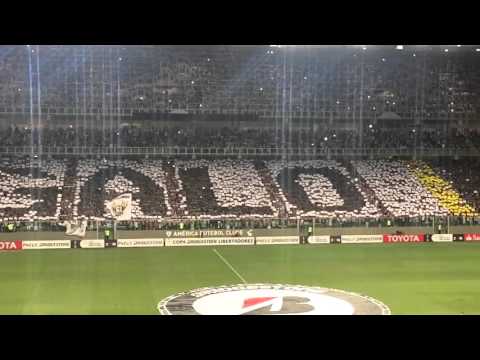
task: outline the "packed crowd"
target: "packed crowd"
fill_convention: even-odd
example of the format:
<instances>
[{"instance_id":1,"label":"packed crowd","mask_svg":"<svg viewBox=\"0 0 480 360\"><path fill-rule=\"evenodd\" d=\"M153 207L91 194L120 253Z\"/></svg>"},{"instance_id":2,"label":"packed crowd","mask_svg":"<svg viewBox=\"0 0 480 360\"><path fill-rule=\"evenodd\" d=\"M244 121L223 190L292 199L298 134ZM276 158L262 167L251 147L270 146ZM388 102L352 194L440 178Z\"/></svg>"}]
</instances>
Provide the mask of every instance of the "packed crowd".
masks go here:
<instances>
[{"instance_id":1,"label":"packed crowd","mask_svg":"<svg viewBox=\"0 0 480 360\"><path fill-rule=\"evenodd\" d=\"M277 188L285 204L288 214L292 216L308 216L322 218L337 217L341 219L348 218L373 218L381 216L381 210L374 204L374 200L359 186L358 179L352 177L348 170L336 161L315 160L311 161L292 161L287 163L279 162L269 162L268 165L271 171Z\"/></svg>"},{"instance_id":2,"label":"packed crowd","mask_svg":"<svg viewBox=\"0 0 480 360\"><path fill-rule=\"evenodd\" d=\"M247 113L275 113L281 110L282 93L279 89L285 84L288 97L285 107L297 115L319 115L337 118L351 118L358 114L361 91L364 115L371 118L388 110L412 118L417 108L424 108L424 116L435 118L479 113L478 95L480 91L478 81L478 54L474 51L464 53L432 51L422 50L422 56L411 51L367 50L348 46L334 51L318 47L307 49L296 48L295 55L283 56L284 49L273 49L266 46L226 46L77 46L5 46L0 63L0 107L20 109L27 114L30 98L28 75L28 62L40 58L42 106L58 111L62 108L71 108L79 111L115 113L119 108L147 112L178 110ZM363 82L358 75L359 69L363 68ZM288 62L288 73L284 72L284 61ZM424 99L417 95L424 93Z\"/></svg>"},{"instance_id":3,"label":"packed crowd","mask_svg":"<svg viewBox=\"0 0 480 360\"><path fill-rule=\"evenodd\" d=\"M205 147L228 148L236 147L275 148L282 147L282 130L265 128L199 127L152 127L142 128L131 126L124 126L116 130L106 130L91 128L75 127L59 128L45 128L40 131L35 129L15 127L0 130L0 143L4 146L37 146L64 147L68 146L93 147L109 146L124 147ZM347 130L334 131L329 129L308 130L293 128L285 133L285 143L287 147L300 148L315 148L319 149L332 148L389 148L406 149L419 148L456 149L477 146L480 150L480 133L471 131L466 136L456 131L444 132L427 130L416 133L411 130L379 130L367 128L363 135L363 144L360 143L360 133Z\"/></svg>"},{"instance_id":4,"label":"packed crowd","mask_svg":"<svg viewBox=\"0 0 480 360\"><path fill-rule=\"evenodd\" d=\"M441 206L436 198L424 188L416 176L410 171L407 163L399 161L360 161L353 163L359 175L364 179L379 201L383 203L390 214L394 217L409 217L439 215L445 215L449 212Z\"/></svg>"},{"instance_id":5,"label":"packed crowd","mask_svg":"<svg viewBox=\"0 0 480 360\"><path fill-rule=\"evenodd\" d=\"M120 195L126 193L132 193L132 217L144 219L160 219L172 215L171 208L168 199L168 194L165 187L165 177L161 167L162 161L150 161L140 162L125 160L108 161L94 160L80 160L77 169L77 179L75 191L75 199L73 207L73 216L84 216L90 218L101 219L110 217L106 207L108 202Z\"/></svg>"},{"instance_id":6,"label":"packed crowd","mask_svg":"<svg viewBox=\"0 0 480 360\"><path fill-rule=\"evenodd\" d=\"M296 182L302 187L309 198L312 204L318 207L339 207L344 205L344 200L340 196L326 176L319 174L300 174L295 182Z\"/></svg>"},{"instance_id":7,"label":"packed crowd","mask_svg":"<svg viewBox=\"0 0 480 360\"><path fill-rule=\"evenodd\" d=\"M132 220L167 221L171 219L257 219L309 217L345 221L349 219L410 218L442 217L448 215L470 217L479 215L480 167L463 161L428 164L424 162L367 160L357 161L312 160L292 161L206 160L142 160L63 160L35 161L5 159L0 162L0 218L4 221L15 219L26 221L61 220L74 218L100 220L110 218L107 203L121 194L132 193Z\"/></svg>"},{"instance_id":8,"label":"packed crowd","mask_svg":"<svg viewBox=\"0 0 480 360\"><path fill-rule=\"evenodd\" d=\"M185 215L207 217L223 216L232 217L249 217L278 216L278 211L272 204L270 195L251 161L242 161L220 160L216 161L194 160L175 162L175 176L179 185L178 191L182 194L183 209L187 209Z\"/></svg>"},{"instance_id":9,"label":"packed crowd","mask_svg":"<svg viewBox=\"0 0 480 360\"><path fill-rule=\"evenodd\" d=\"M12 163L4 160L0 164L0 218L6 219L21 218L31 221L35 219L42 220L58 219L60 215L60 205L62 201L62 194L64 179L65 166L62 162L51 160L45 163L34 163L25 160Z\"/></svg>"},{"instance_id":10,"label":"packed crowd","mask_svg":"<svg viewBox=\"0 0 480 360\"><path fill-rule=\"evenodd\" d=\"M470 132L467 134L457 131L448 131L432 130L416 131L413 129L394 129L388 130L383 129L366 131L364 138L364 148L398 148L402 149L423 148L443 148L454 149L469 148L476 137L480 138L480 134L476 132Z\"/></svg>"},{"instance_id":11,"label":"packed crowd","mask_svg":"<svg viewBox=\"0 0 480 360\"><path fill-rule=\"evenodd\" d=\"M457 163L449 171L456 170L454 178L451 172L447 174L445 170L441 171L433 168L422 162L414 164L413 171L421 183L440 203L446 209L452 214L458 216L472 216L477 214L475 210L476 201L475 200L476 190L470 191L465 191L465 187L461 184L469 184L471 179L463 177L465 172L472 172L475 177L476 170L472 171L472 165L475 166L476 159L468 165L464 163L465 169L459 169ZM464 196L462 192L466 194Z\"/></svg>"}]
</instances>

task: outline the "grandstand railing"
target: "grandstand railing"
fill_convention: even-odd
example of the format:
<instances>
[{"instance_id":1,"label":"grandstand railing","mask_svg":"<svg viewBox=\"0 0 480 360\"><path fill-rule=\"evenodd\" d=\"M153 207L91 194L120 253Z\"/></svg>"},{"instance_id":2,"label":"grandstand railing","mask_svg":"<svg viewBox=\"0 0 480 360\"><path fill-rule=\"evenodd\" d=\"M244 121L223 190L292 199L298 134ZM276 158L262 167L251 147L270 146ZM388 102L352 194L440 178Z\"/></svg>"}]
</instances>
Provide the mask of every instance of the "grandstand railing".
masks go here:
<instances>
[{"instance_id":1,"label":"grandstand railing","mask_svg":"<svg viewBox=\"0 0 480 360\"><path fill-rule=\"evenodd\" d=\"M274 158L283 157L379 157L451 157L455 156L463 157L480 156L479 150L462 148L428 149L414 148L410 149L402 148L315 148L308 147L300 148L243 147L117 147L113 146L97 147L84 146L74 147L25 146L21 147L7 146L0 146L0 155L34 155L67 156L79 155L96 156L123 156L127 155L144 156L184 156L193 158L206 156L221 157L270 157Z\"/></svg>"},{"instance_id":2,"label":"grandstand railing","mask_svg":"<svg viewBox=\"0 0 480 360\"><path fill-rule=\"evenodd\" d=\"M191 230L214 229L268 229L299 228L306 225L318 228L380 228L429 227L435 232L439 231L439 224L442 232L449 231L450 226L480 227L480 217L443 216L445 217L428 216L413 218L389 218L385 217L368 219L360 218L348 218L344 219L330 218L315 218L309 217L301 218L229 219L188 219L170 218L159 220L141 220L123 221L118 223L118 230L147 230L151 231L160 230ZM24 221L0 219L0 233L8 232L6 224L15 223L15 231L20 232L53 231L65 232L65 227L57 220L44 221ZM88 231L101 230L111 225L111 221L103 220L88 220Z\"/></svg>"}]
</instances>

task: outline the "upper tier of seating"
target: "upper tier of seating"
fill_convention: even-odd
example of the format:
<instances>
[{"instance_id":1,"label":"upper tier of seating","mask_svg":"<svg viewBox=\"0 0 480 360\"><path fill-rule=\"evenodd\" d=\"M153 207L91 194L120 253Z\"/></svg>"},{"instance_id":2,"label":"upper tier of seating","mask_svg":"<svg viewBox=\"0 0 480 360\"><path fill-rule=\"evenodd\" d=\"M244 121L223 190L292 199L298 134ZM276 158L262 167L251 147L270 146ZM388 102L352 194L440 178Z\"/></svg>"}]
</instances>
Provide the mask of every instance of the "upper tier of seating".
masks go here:
<instances>
[{"instance_id":1,"label":"upper tier of seating","mask_svg":"<svg viewBox=\"0 0 480 360\"><path fill-rule=\"evenodd\" d=\"M449 53L438 50L406 51L385 50L380 46L364 51L359 47L347 47L335 50L318 47L291 51L263 46L240 47L236 46L78 46L2 46L0 61L0 112L22 112L29 114L30 103L52 114L73 114L86 113L98 115L139 112L198 112L208 114L257 114L261 116L275 116L285 110L292 113L293 117L321 117L327 119L358 119L360 112L367 119L374 119L393 112L402 118L448 119L475 118L480 109L480 69L477 65L480 54L472 50L453 48ZM29 75L29 63L36 64Z\"/></svg>"}]
</instances>

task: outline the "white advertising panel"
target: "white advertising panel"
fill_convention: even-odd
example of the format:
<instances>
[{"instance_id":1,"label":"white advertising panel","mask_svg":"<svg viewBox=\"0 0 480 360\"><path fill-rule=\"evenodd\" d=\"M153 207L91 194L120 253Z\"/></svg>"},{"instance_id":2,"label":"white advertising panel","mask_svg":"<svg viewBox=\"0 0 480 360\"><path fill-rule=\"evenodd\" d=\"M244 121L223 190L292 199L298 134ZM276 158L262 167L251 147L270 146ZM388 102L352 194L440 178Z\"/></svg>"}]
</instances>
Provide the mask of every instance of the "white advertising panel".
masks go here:
<instances>
[{"instance_id":1,"label":"white advertising panel","mask_svg":"<svg viewBox=\"0 0 480 360\"><path fill-rule=\"evenodd\" d=\"M117 247L122 248L148 247L163 247L164 245L164 239L119 239L117 242Z\"/></svg>"},{"instance_id":2,"label":"white advertising panel","mask_svg":"<svg viewBox=\"0 0 480 360\"><path fill-rule=\"evenodd\" d=\"M453 242L453 234L435 234L433 235L432 236L432 242Z\"/></svg>"},{"instance_id":3,"label":"white advertising panel","mask_svg":"<svg viewBox=\"0 0 480 360\"><path fill-rule=\"evenodd\" d=\"M104 240L82 240L80 243L80 247L83 248L103 248L105 247L105 243Z\"/></svg>"},{"instance_id":4,"label":"white advertising panel","mask_svg":"<svg viewBox=\"0 0 480 360\"><path fill-rule=\"evenodd\" d=\"M38 249L36 250L51 249L67 249L71 248L71 241L69 240L43 240L39 241L23 241L23 249L29 250L33 250Z\"/></svg>"},{"instance_id":5,"label":"white advertising panel","mask_svg":"<svg viewBox=\"0 0 480 360\"><path fill-rule=\"evenodd\" d=\"M342 235L341 238L341 243L383 243L383 235Z\"/></svg>"},{"instance_id":6,"label":"white advertising panel","mask_svg":"<svg viewBox=\"0 0 480 360\"><path fill-rule=\"evenodd\" d=\"M297 236L274 236L270 237L264 236L266 237L256 237L256 243L257 245L276 244L299 244L299 237Z\"/></svg>"},{"instance_id":7,"label":"white advertising panel","mask_svg":"<svg viewBox=\"0 0 480 360\"><path fill-rule=\"evenodd\" d=\"M254 245L254 237L231 237L229 238L178 238L174 239L174 238L165 239L165 246L214 246L237 245Z\"/></svg>"},{"instance_id":8,"label":"white advertising panel","mask_svg":"<svg viewBox=\"0 0 480 360\"><path fill-rule=\"evenodd\" d=\"M328 235L324 235L320 236L310 236L308 239L308 243L311 244L330 244L330 236Z\"/></svg>"}]
</instances>

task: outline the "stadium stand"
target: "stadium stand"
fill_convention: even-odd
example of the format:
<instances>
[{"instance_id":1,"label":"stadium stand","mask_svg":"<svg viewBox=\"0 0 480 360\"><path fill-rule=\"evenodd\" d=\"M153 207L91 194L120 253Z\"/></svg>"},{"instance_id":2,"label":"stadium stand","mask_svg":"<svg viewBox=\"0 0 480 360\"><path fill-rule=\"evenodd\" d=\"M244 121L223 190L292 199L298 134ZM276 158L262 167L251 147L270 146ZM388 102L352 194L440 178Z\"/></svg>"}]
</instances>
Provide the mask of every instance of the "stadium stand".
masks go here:
<instances>
[{"instance_id":1,"label":"stadium stand","mask_svg":"<svg viewBox=\"0 0 480 360\"><path fill-rule=\"evenodd\" d=\"M366 182L369 187L384 206L387 211L394 217L414 216L445 215L449 212L446 209L442 208L437 199L424 188L421 183L409 169L408 163L400 161L358 161L353 163L358 173Z\"/></svg>"},{"instance_id":2,"label":"stadium stand","mask_svg":"<svg viewBox=\"0 0 480 360\"><path fill-rule=\"evenodd\" d=\"M99 161L81 160L77 169L77 177L75 199L73 212L74 216L85 216L92 219L104 219L106 215L106 202L123 193L132 193L133 197L132 212L132 217L138 219L159 219L172 214L168 199L168 194L165 188L165 181L161 162L154 161L148 162L140 162L124 160L110 161Z\"/></svg>"},{"instance_id":3,"label":"stadium stand","mask_svg":"<svg viewBox=\"0 0 480 360\"><path fill-rule=\"evenodd\" d=\"M57 219L60 215L60 205L62 201L62 192L63 188L65 167L63 163L59 161L50 161L46 164L32 163L27 160L7 161L3 160L0 166L0 188L1 192L0 203L0 217L9 220L15 218L21 218L28 221L37 220L48 220Z\"/></svg>"},{"instance_id":4,"label":"stadium stand","mask_svg":"<svg viewBox=\"0 0 480 360\"><path fill-rule=\"evenodd\" d=\"M215 161L195 160L197 161L176 161L175 175L179 181L180 190L183 194L183 208L188 209L186 215L213 217L217 216L230 217L247 217L278 216L278 212L272 204L270 196L252 162L242 161L219 160Z\"/></svg>"},{"instance_id":5,"label":"stadium stand","mask_svg":"<svg viewBox=\"0 0 480 360\"><path fill-rule=\"evenodd\" d=\"M407 51L334 47L326 51L319 47L284 49L265 46L3 46L0 61L0 117L10 120L0 123L1 154L21 153L31 156L39 154L40 161L5 158L0 168L0 217L4 219L51 220L83 217L100 220L106 217L105 203L121 193L133 193L133 215L136 220L255 218L317 217L327 219L377 219L383 217L476 216L480 205L478 161L412 162L382 156L387 148L402 154L402 150L414 149L415 157L422 158L422 151L444 149L456 155L456 151L467 150L480 155L480 133L474 124L480 112L478 53L466 46L446 53L436 49L422 50L413 46ZM198 148L216 147L221 152L233 148L275 148L286 152L275 159L232 157L207 161L197 155ZM148 158L120 160L107 157L119 147L134 149L142 155L145 148L190 148L188 160L180 150L161 159ZM330 156L334 149L375 150L379 160L367 157L355 160ZM62 159L42 158L42 151L49 156L54 148L80 147L74 158ZM319 153L303 159L289 158L287 150L293 149L317 149ZM96 158L82 158L89 148L104 147ZM39 60L41 72L27 73L29 61Z\"/></svg>"},{"instance_id":6,"label":"stadium stand","mask_svg":"<svg viewBox=\"0 0 480 360\"><path fill-rule=\"evenodd\" d=\"M461 196L465 199L467 203L474 207L476 212L480 212L480 191L479 187L480 181L480 165L478 159L460 159L456 160L446 159L437 159L430 162L435 172L442 178L449 182L453 188L460 192Z\"/></svg>"},{"instance_id":7,"label":"stadium stand","mask_svg":"<svg viewBox=\"0 0 480 360\"><path fill-rule=\"evenodd\" d=\"M133 197L133 219L140 221L168 221L174 219L260 219L301 218L335 219L341 221L360 219L441 217L446 215L470 217L478 215L478 192L480 177L475 167L463 168L464 163L444 162L440 164L397 160L364 160L348 161L326 160L269 161L255 160L100 160L51 160L43 163L26 160L3 159L0 168L0 218L4 221L12 220L33 221L59 221L72 218L86 218L99 221L108 218L106 203L122 193L131 193Z\"/></svg>"},{"instance_id":8,"label":"stadium stand","mask_svg":"<svg viewBox=\"0 0 480 360\"><path fill-rule=\"evenodd\" d=\"M285 204L288 213L293 216L315 216L320 218L339 217L376 217L380 215L379 209L372 203L367 194L363 191L345 168L335 161L313 160L315 161L277 162L270 162L268 165L272 173L275 184ZM322 197L322 201L317 200Z\"/></svg>"},{"instance_id":9,"label":"stadium stand","mask_svg":"<svg viewBox=\"0 0 480 360\"><path fill-rule=\"evenodd\" d=\"M206 127L140 128L124 126L117 130L106 130L91 128L42 128L41 144L39 140L38 131L33 131L29 128L17 128L0 130L0 136L3 146L25 146L38 145L54 147L77 146L91 147L106 146L145 147L213 147L220 148L239 147L262 148L279 148L280 133L272 129L253 128L245 129L239 129L223 127ZM371 149L379 148L408 149L416 146L424 148L438 148L461 149L479 145L467 140L464 135L456 132L443 133L426 130L417 134L407 131L379 130L372 132L365 131L364 141L361 147ZM320 130L308 132L304 130L292 128L289 143L292 147L339 148L360 147L351 131L342 131Z\"/></svg>"},{"instance_id":10,"label":"stadium stand","mask_svg":"<svg viewBox=\"0 0 480 360\"><path fill-rule=\"evenodd\" d=\"M435 197L444 208L448 210L450 214L457 216L471 216L476 215L475 209L470 205L467 202L453 187L451 182L441 178L431 167L424 163L420 162L414 165L413 171L422 185Z\"/></svg>"},{"instance_id":11,"label":"stadium stand","mask_svg":"<svg viewBox=\"0 0 480 360\"><path fill-rule=\"evenodd\" d=\"M359 92L353 92L363 84L363 115L365 119L382 120L382 115L393 113L404 119L412 120L420 115L427 120L445 119L456 120L461 118L474 119L479 110L478 69L474 50L465 46L446 53L438 49L422 51L413 46L407 51L373 49L363 52L359 47L337 46L326 50L321 47L288 49L274 49L267 46L84 46L3 46L4 54L0 60L0 106L8 113L29 113L30 100L29 87L28 62L41 57L42 89L41 102L46 114L69 115L84 113L99 115L110 114L157 114L184 111L190 114L258 116L268 118L280 112L283 102L294 118L349 119L357 118L360 105ZM289 97L284 101L277 85L284 80ZM287 73L283 70L285 57L292 65ZM473 50L473 56L464 55ZM33 98L35 107L38 99Z\"/></svg>"}]
</instances>

